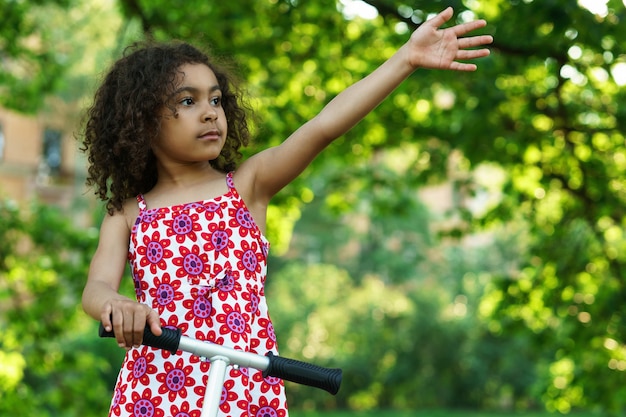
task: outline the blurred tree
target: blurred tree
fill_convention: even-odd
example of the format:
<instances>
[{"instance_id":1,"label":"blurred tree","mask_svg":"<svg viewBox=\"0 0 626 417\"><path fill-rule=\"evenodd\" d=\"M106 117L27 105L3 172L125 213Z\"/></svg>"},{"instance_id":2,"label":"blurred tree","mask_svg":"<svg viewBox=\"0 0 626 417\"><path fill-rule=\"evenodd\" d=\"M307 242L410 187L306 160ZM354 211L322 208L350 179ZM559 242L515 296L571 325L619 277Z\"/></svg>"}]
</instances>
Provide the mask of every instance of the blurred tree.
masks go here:
<instances>
[{"instance_id":1,"label":"blurred tree","mask_svg":"<svg viewBox=\"0 0 626 417\"><path fill-rule=\"evenodd\" d=\"M80 296L90 258L97 242L97 229L77 229L64 214L49 207L35 205L28 211L9 201L2 201L0 206L0 326L2 333L0 340L0 415L31 415L44 416L71 415L87 415L100 404L103 410L110 401L110 387L103 376L118 372L113 364L121 362L121 357L93 337L96 333L95 324L83 314L79 314ZM92 337L84 338L87 331Z\"/></svg>"},{"instance_id":2,"label":"blurred tree","mask_svg":"<svg viewBox=\"0 0 626 417\"><path fill-rule=\"evenodd\" d=\"M339 396L333 399L305 387L290 386L288 392L293 408L348 407L353 409L392 408L412 410L425 407L484 408L528 408L540 403L531 385L537 380L536 362L550 357L534 349L532 338L521 334L513 338L494 337L489 324L477 311L485 291L493 277L508 273L509 265L524 255L523 236L512 228L492 234L488 243L469 248L457 239L437 239L433 225L434 215L426 210L414 194L393 192L393 183L403 181L403 173L395 175L385 167L402 165L396 154L376 157L376 174L379 186L340 199L324 188L338 173L327 171L319 175L314 191L316 198L306 206L296 226L290 252L272 260L270 267L273 272L267 288L282 353L344 368L345 378ZM340 209L341 205L354 203L351 210Z\"/></svg>"},{"instance_id":3,"label":"blurred tree","mask_svg":"<svg viewBox=\"0 0 626 417\"><path fill-rule=\"evenodd\" d=\"M475 310L486 324L475 336L477 341L492 340L482 358L519 353L521 345L541 354L536 354L532 392L548 409L566 412L577 407L595 407L620 413L626 406L624 375L626 371L625 280L626 245L624 226L626 152L624 146L625 101L626 33L622 28L626 13L622 0L592 2L565 0L523 1L513 0L415 1L410 4L385 0L367 2L378 11L375 18L367 19L347 14L350 1L323 0L315 2L280 0L209 3L202 1L119 0L120 9L130 24L159 39L180 38L210 45L218 56L233 56L248 84L260 121L256 130L258 142L250 151L279 143L343 88L365 75L404 42L415 25L446 6L454 5L458 22L480 17L489 20L487 31L496 35L492 56L480 62L479 72L469 74L418 71L370 116L341 139L277 199L269 214L269 227L274 256L287 252L290 235L305 203L310 202L322 187L326 205L345 215L356 209L373 218L394 214L406 207L418 211L420 206L398 201L418 187L446 179L450 173L449 155L462 155L452 171L460 200L453 214L458 220L450 235L524 225L524 246L511 254L506 268L486 271L490 278ZM403 239L416 237L389 223L378 223L361 234L365 250L346 268L358 283L369 284L366 271L387 284L412 278L408 264L421 262L421 254L407 251L405 260L384 264L385 248L380 241L396 230ZM47 87L43 80L56 78L55 60L26 51L24 56L36 63L33 83L6 70L6 64L23 56L6 45L27 46L12 31L0 50L9 57L0 68L2 93L25 91L11 100L28 100L12 107L30 108L37 95L27 93L27 85ZM479 183L471 174L488 163L498 175L498 198L480 211L470 211L461 197L480 193L495 177ZM379 154L396 151L405 156L395 171L380 168ZM370 189L392 197L362 207L355 197L365 195ZM21 22L30 19L24 8L37 3L9 2L19 8L6 13ZM460 290L461 272L450 272ZM1 26L3 35L16 26L6 25ZM508 367L506 359L498 359L497 366ZM477 364L464 362L469 370Z\"/></svg>"},{"instance_id":4,"label":"blurred tree","mask_svg":"<svg viewBox=\"0 0 626 417\"><path fill-rule=\"evenodd\" d=\"M625 193L624 108L617 104L624 101L626 37L620 27L626 16L624 2L586 2L595 8L591 10L569 1L545 2L500 2L497 8L484 1L475 11L490 20L496 28L496 55L484 69L494 83L481 95L481 102L488 103L488 111L476 114L481 124L464 123L466 129L461 147L470 167L487 160L497 162L506 174L501 203L480 220L488 226L515 218L523 218L529 230L527 257L516 269L494 281L493 292L485 298L485 313L492 316L494 335L503 338L531 335L534 349L550 353L550 359L536 363L542 378L535 387L549 410L565 412L578 407L597 407L620 414L626 407L623 382L626 370L626 287ZM503 21L514 15L516 25Z\"/></svg>"},{"instance_id":5,"label":"blurred tree","mask_svg":"<svg viewBox=\"0 0 626 417\"><path fill-rule=\"evenodd\" d=\"M63 99L67 103L79 102L94 86L94 75L102 66L103 61L110 59L111 51L116 51L120 43L124 43L133 38L133 28L126 25L115 6L107 2L80 0L54 0L22 1L0 0L2 15L0 22L0 106L24 113L36 113L56 104L47 103L47 99L54 97Z\"/></svg>"},{"instance_id":6,"label":"blurred tree","mask_svg":"<svg viewBox=\"0 0 626 417\"><path fill-rule=\"evenodd\" d=\"M55 0L31 2L21 2L2 0L2 17L0 24L0 105L24 112L33 112L41 106L40 98L45 95L54 92L56 85L63 74L65 62L63 51L54 47L54 34L50 27L40 25L42 16L37 12L55 9L66 11L70 6L70 0Z\"/></svg>"}]
</instances>

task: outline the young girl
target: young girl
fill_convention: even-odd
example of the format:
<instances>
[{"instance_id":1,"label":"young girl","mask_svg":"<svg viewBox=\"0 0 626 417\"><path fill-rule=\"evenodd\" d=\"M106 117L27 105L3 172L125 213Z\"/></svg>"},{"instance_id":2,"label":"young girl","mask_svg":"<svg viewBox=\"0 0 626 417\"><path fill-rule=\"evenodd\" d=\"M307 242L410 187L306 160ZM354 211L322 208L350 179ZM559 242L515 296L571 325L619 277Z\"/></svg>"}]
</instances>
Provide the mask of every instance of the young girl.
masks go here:
<instances>
[{"instance_id":1,"label":"young girl","mask_svg":"<svg viewBox=\"0 0 626 417\"><path fill-rule=\"evenodd\" d=\"M200 415L210 364L186 353L178 355L140 345L146 324L158 336L162 326L179 327L188 336L259 354L277 353L276 340L263 293L269 244L264 235L267 208L271 198L305 169L319 152L361 120L417 68L475 71L475 64L457 62L487 56L488 49L467 49L490 44L492 36L461 37L486 24L482 20L440 29L454 14L450 7L419 27L399 50L370 75L340 93L318 115L298 129L280 145L266 150L238 165L240 147L248 143L249 133L240 94L227 73L194 47L184 43L152 44L135 48L115 63L97 92L93 106L89 110L83 145L90 163L88 184L95 185L97 195L105 201L108 213L103 220L98 248L93 258L83 296L84 311L116 334L117 343L127 349L109 414L117 416L177 416ZM221 413L231 416L288 415L283 382L251 369L231 369L226 376L220 407ZM136 291L136 301L117 293L128 258Z\"/></svg>"}]
</instances>

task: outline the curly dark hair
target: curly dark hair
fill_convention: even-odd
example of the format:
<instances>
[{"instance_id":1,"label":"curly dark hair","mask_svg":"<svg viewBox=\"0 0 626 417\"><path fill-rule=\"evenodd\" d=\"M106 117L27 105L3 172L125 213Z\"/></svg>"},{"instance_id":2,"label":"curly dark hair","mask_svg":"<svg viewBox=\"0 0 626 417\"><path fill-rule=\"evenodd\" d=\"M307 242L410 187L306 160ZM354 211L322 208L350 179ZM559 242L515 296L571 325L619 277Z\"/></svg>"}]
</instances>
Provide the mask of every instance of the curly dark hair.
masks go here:
<instances>
[{"instance_id":1,"label":"curly dark hair","mask_svg":"<svg viewBox=\"0 0 626 417\"><path fill-rule=\"evenodd\" d=\"M122 210L123 203L126 199L149 191L157 182L156 159L151 146L160 128L160 111L167 105L167 97L175 89L178 70L183 64L205 64L214 72L222 93L222 104L227 118L228 134L221 154L210 162L213 167L223 172L234 170L241 159L242 155L239 149L248 144L250 137L247 117L250 108L243 99L243 95L238 83L226 66L210 59L208 54L196 47L181 41L161 43L147 41L135 43L125 49L123 56L114 63L96 92L93 103L87 111L81 150L87 154L89 163L86 184L95 188L95 193L102 201L106 201L106 208L109 214Z\"/></svg>"}]
</instances>

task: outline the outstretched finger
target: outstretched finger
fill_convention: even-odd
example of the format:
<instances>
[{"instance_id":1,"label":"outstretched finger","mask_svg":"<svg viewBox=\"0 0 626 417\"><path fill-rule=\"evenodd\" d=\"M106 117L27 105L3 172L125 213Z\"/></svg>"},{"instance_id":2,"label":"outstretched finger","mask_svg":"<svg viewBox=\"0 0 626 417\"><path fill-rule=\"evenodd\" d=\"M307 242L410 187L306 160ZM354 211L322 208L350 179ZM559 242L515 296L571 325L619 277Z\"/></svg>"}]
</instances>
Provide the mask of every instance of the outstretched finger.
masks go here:
<instances>
[{"instance_id":1,"label":"outstretched finger","mask_svg":"<svg viewBox=\"0 0 626 417\"><path fill-rule=\"evenodd\" d=\"M490 54L490 50L488 49L478 49L474 50L459 50L456 55L455 59L458 60L469 60L488 56Z\"/></svg>"},{"instance_id":2,"label":"outstretched finger","mask_svg":"<svg viewBox=\"0 0 626 417\"><path fill-rule=\"evenodd\" d=\"M478 67L474 64L468 63L463 63L455 61L450 64L450 70L467 72L471 71L475 71Z\"/></svg>"},{"instance_id":3,"label":"outstretched finger","mask_svg":"<svg viewBox=\"0 0 626 417\"><path fill-rule=\"evenodd\" d=\"M475 36L463 38L458 39L458 48L463 49L472 48L478 46L490 44L493 42L493 37L490 35L478 35L480 36Z\"/></svg>"},{"instance_id":4,"label":"outstretched finger","mask_svg":"<svg viewBox=\"0 0 626 417\"><path fill-rule=\"evenodd\" d=\"M424 24L432 26L436 30L450 20L453 15L453 7L449 7L439 13L434 17L426 21Z\"/></svg>"},{"instance_id":5,"label":"outstretched finger","mask_svg":"<svg viewBox=\"0 0 626 417\"><path fill-rule=\"evenodd\" d=\"M449 29L453 30L456 36L460 37L474 30L482 28L486 26L487 22L482 19L477 20L464 23L452 27Z\"/></svg>"}]
</instances>

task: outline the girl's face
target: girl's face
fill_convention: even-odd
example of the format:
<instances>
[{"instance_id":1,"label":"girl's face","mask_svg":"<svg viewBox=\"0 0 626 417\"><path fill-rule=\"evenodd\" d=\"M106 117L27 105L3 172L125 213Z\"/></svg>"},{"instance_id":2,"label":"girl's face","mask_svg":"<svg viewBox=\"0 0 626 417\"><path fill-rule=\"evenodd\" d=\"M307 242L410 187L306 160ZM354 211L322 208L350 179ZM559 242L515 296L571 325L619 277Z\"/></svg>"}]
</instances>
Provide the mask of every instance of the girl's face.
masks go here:
<instances>
[{"instance_id":1,"label":"girl's face","mask_svg":"<svg viewBox=\"0 0 626 417\"><path fill-rule=\"evenodd\" d=\"M185 164L196 162L206 162L217 158L223 148L227 135L227 121L221 101L222 97L221 91L214 73L210 68L203 64L184 64L179 68L178 85L167 101L169 105L162 110L160 131L153 146L154 154L161 163L174 162ZM175 109L174 113L170 110Z\"/></svg>"}]
</instances>

